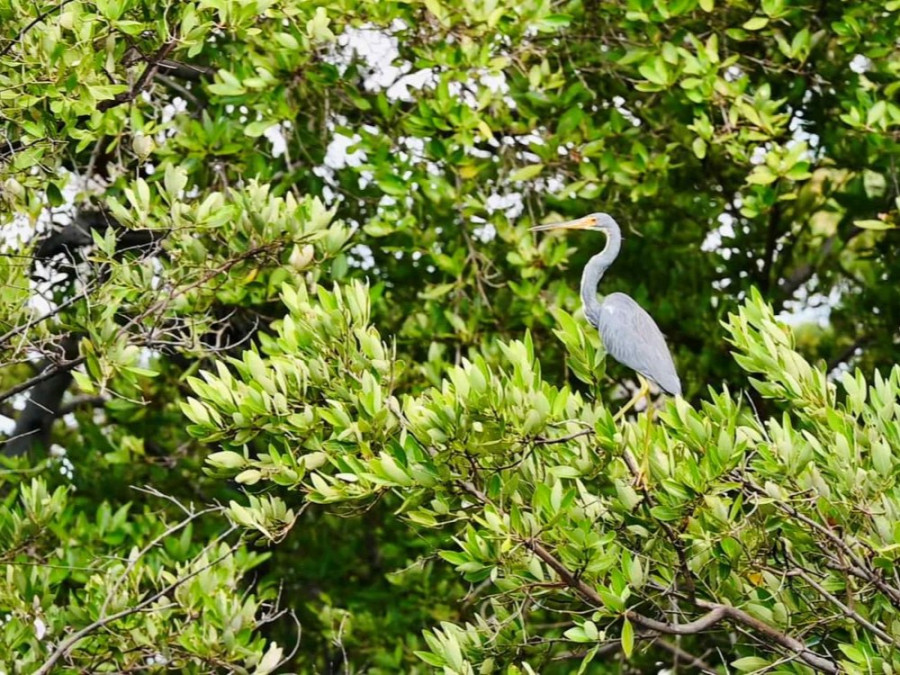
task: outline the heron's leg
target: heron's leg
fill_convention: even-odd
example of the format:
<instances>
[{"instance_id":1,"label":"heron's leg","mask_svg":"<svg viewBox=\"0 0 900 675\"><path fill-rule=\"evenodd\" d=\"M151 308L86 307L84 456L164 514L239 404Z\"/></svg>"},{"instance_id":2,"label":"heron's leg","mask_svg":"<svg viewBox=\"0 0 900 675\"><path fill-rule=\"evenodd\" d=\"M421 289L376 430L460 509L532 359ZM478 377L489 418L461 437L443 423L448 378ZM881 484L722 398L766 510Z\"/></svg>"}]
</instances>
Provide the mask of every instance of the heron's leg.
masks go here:
<instances>
[{"instance_id":1,"label":"heron's leg","mask_svg":"<svg viewBox=\"0 0 900 675\"><path fill-rule=\"evenodd\" d=\"M645 489L648 487L646 480L650 473L650 458L652 450L652 425L654 416L655 408L648 399L648 406L647 408L645 434L639 474L641 486Z\"/></svg>"},{"instance_id":2,"label":"heron's leg","mask_svg":"<svg viewBox=\"0 0 900 675\"><path fill-rule=\"evenodd\" d=\"M639 486L643 489L646 489L645 479L648 469L648 465L649 451L647 450L641 453L640 463L636 462L632 454L626 449L627 456L626 462L633 474L633 485ZM640 383L640 388L636 393L614 416L614 421L618 421L643 398L649 394L649 383L642 376L638 375Z\"/></svg>"},{"instance_id":3,"label":"heron's leg","mask_svg":"<svg viewBox=\"0 0 900 675\"><path fill-rule=\"evenodd\" d=\"M636 393L614 416L614 421L618 421L620 419L644 397L649 393L649 383L640 375L637 376L641 385L639 389Z\"/></svg>"}]
</instances>

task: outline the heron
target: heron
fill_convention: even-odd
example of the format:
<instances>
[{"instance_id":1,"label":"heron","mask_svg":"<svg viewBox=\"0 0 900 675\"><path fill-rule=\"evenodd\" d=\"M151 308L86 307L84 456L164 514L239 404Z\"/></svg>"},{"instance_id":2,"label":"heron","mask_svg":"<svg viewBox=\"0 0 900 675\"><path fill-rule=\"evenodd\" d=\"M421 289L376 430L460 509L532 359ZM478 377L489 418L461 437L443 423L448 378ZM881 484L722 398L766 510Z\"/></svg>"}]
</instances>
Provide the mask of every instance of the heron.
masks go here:
<instances>
[{"instance_id":1,"label":"heron","mask_svg":"<svg viewBox=\"0 0 900 675\"><path fill-rule=\"evenodd\" d=\"M606 236L606 243L601 252L593 256L583 270L580 291L585 317L598 330L607 353L617 361L637 372L641 381L641 389L617 415L617 418L649 392L649 386L645 378L654 382L667 393L678 396L682 393L681 383L663 334L654 320L636 301L624 293L617 292L606 295L602 302L597 298L597 287L603 275L617 257L621 247L621 230L615 219L606 213L594 213L578 219L532 227L533 232L562 229L602 231Z\"/></svg>"}]
</instances>

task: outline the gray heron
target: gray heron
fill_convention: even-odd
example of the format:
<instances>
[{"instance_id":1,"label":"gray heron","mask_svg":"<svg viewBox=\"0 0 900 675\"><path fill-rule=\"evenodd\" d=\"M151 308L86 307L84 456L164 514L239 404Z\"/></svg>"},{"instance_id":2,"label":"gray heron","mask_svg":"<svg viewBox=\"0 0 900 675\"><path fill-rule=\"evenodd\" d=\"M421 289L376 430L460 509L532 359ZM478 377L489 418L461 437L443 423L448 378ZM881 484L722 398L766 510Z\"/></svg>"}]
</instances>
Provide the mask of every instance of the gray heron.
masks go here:
<instances>
[{"instance_id":1,"label":"gray heron","mask_svg":"<svg viewBox=\"0 0 900 675\"><path fill-rule=\"evenodd\" d=\"M569 229L602 231L606 236L606 244L601 252L593 256L583 270L580 291L585 317L599 332L606 350L614 359L654 382L663 390L672 395L681 395L682 387L664 337L654 320L634 299L621 292L608 294L601 303L597 296L597 287L603 275L618 255L622 239L619 224L607 213L595 213L585 217L563 222L540 225L530 228L534 231ZM640 392L625 406L629 408L648 392L648 384L642 380Z\"/></svg>"}]
</instances>

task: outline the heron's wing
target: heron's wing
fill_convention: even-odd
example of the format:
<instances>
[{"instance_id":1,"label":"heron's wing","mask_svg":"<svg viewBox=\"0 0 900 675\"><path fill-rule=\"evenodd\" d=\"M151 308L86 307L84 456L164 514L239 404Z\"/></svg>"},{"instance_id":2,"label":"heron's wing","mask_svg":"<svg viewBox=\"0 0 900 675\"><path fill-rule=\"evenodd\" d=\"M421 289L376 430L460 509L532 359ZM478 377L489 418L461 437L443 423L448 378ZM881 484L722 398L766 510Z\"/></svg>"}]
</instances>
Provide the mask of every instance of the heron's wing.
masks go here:
<instances>
[{"instance_id":1,"label":"heron's wing","mask_svg":"<svg viewBox=\"0 0 900 675\"><path fill-rule=\"evenodd\" d=\"M681 384L675 369L672 358L662 333L651 316L630 297L621 293L614 293L607 296L602 303L598 326L606 351L618 361L656 382L662 388L672 394L681 395Z\"/></svg>"}]
</instances>

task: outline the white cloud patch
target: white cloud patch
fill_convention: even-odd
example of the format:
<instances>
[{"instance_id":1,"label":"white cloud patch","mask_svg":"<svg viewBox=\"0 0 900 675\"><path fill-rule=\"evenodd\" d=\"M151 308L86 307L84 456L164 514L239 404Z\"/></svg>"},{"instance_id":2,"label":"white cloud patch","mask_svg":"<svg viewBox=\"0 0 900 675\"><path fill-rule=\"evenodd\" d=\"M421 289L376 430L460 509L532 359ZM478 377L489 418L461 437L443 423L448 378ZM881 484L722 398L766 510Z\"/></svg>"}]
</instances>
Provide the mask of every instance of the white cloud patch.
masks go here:
<instances>
[{"instance_id":1,"label":"white cloud patch","mask_svg":"<svg viewBox=\"0 0 900 675\"><path fill-rule=\"evenodd\" d=\"M347 136L342 133L335 134L326 150L326 154L323 161L326 166L333 170L338 170L348 167L357 167L363 164L367 159L367 154L363 149L356 147L362 140L359 134L354 134L351 136ZM351 152L350 148L354 148Z\"/></svg>"},{"instance_id":2,"label":"white cloud patch","mask_svg":"<svg viewBox=\"0 0 900 675\"><path fill-rule=\"evenodd\" d=\"M472 233L474 237L483 243L489 243L495 239L497 232L495 226L489 222L474 229Z\"/></svg>"},{"instance_id":3,"label":"white cloud patch","mask_svg":"<svg viewBox=\"0 0 900 675\"><path fill-rule=\"evenodd\" d=\"M431 69L424 69L412 72L412 62L401 60L398 35L407 29L407 24L398 18L387 27L379 27L369 22L358 27L348 27L338 36L328 57L329 62L338 67L343 75L354 62L361 63L364 77L363 86L365 90L375 92L384 91L390 100L414 101L414 91L435 87L437 83L436 73Z\"/></svg>"},{"instance_id":4,"label":"white cloud patch","mask_svg":"<svg viewBox=\"0 0 900 675\"><path fill-rule=\"evenodd\" d=\"M402 75L389 86L386 91L386 96L391 100L400 100L410 102L416 99L411 91L416 91L426 89L432 89L437 86L438 81L435 72L431 69L424 69L411 73Z\"/></svg>"},{"instance_id":5,"label":"white cloud patch","mask_svg":"<svg viewBox=\"0 0 900 675\"><path fill-rule=\"evenodd\" d=\"M489 213L503 212L508 220L513 220L519 217L524 210L524 202L522 194L518 193L508 193L506 194L492 193L485 202L485 207Z\"/></svg>"},{"instance_id":6,"label":"white cloud patch","mask_svg":"<svg viewBox=\"0 0 900 675\"><path fill-rule=\"evenodd\" d=\"M272 155L275 159L285 154L287 150L287 140L285 132L290 128L290 123L286 121L285 122L273 125L266 129L263 135L272 145Z\"/></svg>"},{"instance_id":7,"label":"white cloud patch","mask_svg":"<svg viewBox=\"0 0 900 675\"><path fill-rule=\"evenodd\" d=\"M793 298L785 302L782 311L777 315L777 319L791 326L814 323L821 327L826 327L829 323L831 311L838 305L842 295L842 289L838 286L831 288L827 295L817 290L820 283L817 276L813 275L808 282L797 289Z\"/></svg>"},{"instance_id":8,"label":"white cloud patch","mask_svg":"<svg viewBox=\"0 0 900 675\"><path fill-rule=\"evenodd\" d=\"M872 66L871 60L862 54L856 54L850 62L849 67L851 71L858 74L862 74L870 70Z\"/></svg>"},{"instance_id":9,"label":"white cloud patch","mask_svg":"<svg viewBox=\"0 0 900 675\"><path fill-rule=\"evenodd\" d=\"M348 253L348 266L355 267L365 271L372 269L375 265L375 261L372 249L368 246L364 244L359 244L352 247Z\"/></svg>"},{"instance_id":10,"label":"white cloud patch","mask_svg":"<svg viewBox=\"0 0 900 675\"><path fill-rule=\"evenodd\" d=\"M729 239L734 238L735 234L734 226L734 217L728 213L724 212L718 216L719 227L709 232L701 246L701 250L705 252L710 252L719 251L727 260L730 256L730 249L723 249L724 239ZM729 254L725 255L726 251Z\"/></svg>"}]
</instances>

